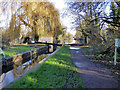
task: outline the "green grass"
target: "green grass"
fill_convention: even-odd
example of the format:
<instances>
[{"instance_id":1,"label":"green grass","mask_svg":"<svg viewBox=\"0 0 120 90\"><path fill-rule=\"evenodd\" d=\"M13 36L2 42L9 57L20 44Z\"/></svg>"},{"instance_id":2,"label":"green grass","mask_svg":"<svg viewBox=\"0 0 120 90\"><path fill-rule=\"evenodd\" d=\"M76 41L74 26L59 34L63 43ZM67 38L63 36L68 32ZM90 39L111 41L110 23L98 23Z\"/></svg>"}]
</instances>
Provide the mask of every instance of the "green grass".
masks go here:
<instances>
[{"instance_id":1,"label":"green grass","mask_svg":"<svg viewBox=\"0 0 120 90\"><path fill-rule=\"evenodd\" d=\"M120 62L117 58L117 62L115 66L114 64L114 60L113 56L112 56L108 54L103 54L105 55L101 54L96 54L92 48L88 47L83 47L82 49L82 53L94 62L100 63L101 64L105 66L107 66L107 68L111 69L113 73L118 73L120 76Z\"/></svg>"},{"instance_id":2,"label":"green grass","mask_svg":"<svg viewBox=\"0 0 120 90\"><path fill-rule=\"evenodd\" d=\"M27 46L29 45L20 45L19 46L11 47L10 49L6 49L4 50L3 51L6 57L9 57L17 54L20 53L31 50L35 49L35 47Z\"/></svg>"},{"instance_id":3,"label":"green grass","mask_svg":"<svg viewBox=\"0 0 120 90\"><path fill-rule=\"evenodd\" d=\"M10 88L80 88L84 89L85 87L82 81L80 74L78 73L76 68L75 67L75 66L72 61L70 52L68 47L62 47L61 49L50 58L40 67L34 72L29 73L29 74L24 76L13 84Z\"/></svg>"}]
</instances>

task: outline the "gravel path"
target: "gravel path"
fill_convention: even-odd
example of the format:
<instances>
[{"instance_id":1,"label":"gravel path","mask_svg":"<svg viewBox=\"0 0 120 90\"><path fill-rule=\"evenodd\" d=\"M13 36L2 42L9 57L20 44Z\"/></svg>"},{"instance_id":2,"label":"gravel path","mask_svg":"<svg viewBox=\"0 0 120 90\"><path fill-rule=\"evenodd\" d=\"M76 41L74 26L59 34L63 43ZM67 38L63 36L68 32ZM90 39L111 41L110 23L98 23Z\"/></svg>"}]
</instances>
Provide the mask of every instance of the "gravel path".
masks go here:
<instances>
[{"instance_id":1,"label":"gravel path","mask_svg":"<svg viewBox=\"0 0 120 90\"><path fill-rule=\"evenodd\" d=\"M118 88L119 85L118 84L117 77L113 76L111 72L106 68L98 63L95 63L90 60L81 53L81 48L75 47L70 47L71 57L74 63L77 68L77 69L81 76L83 80L84 85L85 83L86 88Z\"/></svg>"}]
</instances>

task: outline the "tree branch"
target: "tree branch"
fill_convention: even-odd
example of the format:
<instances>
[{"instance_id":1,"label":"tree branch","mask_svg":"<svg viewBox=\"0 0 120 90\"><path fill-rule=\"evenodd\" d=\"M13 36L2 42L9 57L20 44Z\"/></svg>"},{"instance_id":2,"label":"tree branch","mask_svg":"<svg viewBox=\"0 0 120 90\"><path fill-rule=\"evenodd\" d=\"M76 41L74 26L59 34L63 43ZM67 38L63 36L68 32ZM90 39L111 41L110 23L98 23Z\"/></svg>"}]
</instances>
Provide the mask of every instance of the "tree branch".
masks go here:
<instances>
[{"instance_id":1,"label":"tree branch","mask_svg":"<svg viewBox=\"0 0 120 90\"><path fill-rule=\"evenodd\" d=\"M32 26L22 19L22 17L20 15L18 16L20 20L24 23L25 26L29 26L31 29Z\"/></svg>"}]
</instances>

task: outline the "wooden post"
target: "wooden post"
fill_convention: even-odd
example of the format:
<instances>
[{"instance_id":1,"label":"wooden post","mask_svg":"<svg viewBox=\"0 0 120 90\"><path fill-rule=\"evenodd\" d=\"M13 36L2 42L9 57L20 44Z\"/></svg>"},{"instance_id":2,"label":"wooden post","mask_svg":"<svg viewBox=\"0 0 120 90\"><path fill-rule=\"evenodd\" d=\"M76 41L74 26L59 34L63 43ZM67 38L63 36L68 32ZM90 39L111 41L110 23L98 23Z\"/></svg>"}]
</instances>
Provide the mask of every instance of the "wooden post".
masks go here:
<instances>
[{"instance_id":1,"label":"wooden post","mask_svg":"<svg viewBox=\"0 0 120 90\"><path fill-rule=\"evenodd\" d=\"M53 44L53 53L56 49L57 45L55 44Z\"/></svg>"},{"instance_id":2,"label":"wooden post","mask_svg":"<svg viewBox=\"0 0 120 90\"><path fill-rule=\"evenodd\" d=\"M85 44L88 44L88 36L85 36Z\"/></svg>"},{"instance_id":3,"label":"wooden post","mask_svg":"<svg viewBox=\"0 0 120 90\"><path fill-rule=\"evenodd\" d=\"M47 44L48 48L48 54L49 52L49 44Z\"/></svg>"}]
</instances>

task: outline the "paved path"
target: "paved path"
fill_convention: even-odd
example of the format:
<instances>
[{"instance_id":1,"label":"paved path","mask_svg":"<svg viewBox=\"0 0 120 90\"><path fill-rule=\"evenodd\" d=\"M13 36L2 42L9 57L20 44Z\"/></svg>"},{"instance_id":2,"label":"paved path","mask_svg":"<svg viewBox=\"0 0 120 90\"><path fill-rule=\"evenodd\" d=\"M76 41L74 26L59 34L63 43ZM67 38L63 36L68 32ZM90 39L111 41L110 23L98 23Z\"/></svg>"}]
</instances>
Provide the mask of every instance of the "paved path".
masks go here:
<instances>
[{"instance_id":1,"label":"paved path","mask_svg":"<svg viewBox=\"0 0 120 90\"><path fill-rule=\"evenodd\" d=\"M116 77L111 74L113 73L110 73L108 69L97 63L95 63L91 61L81 53L81 49L77 47L76 48L74 47L70 47L71 56L74 63L77 68L77 69L81 76L83 80L84 85L85 83L86 88L118 88L119 84L118 86L118 81L114 78Z\"/></svg>"}]
</instances>

